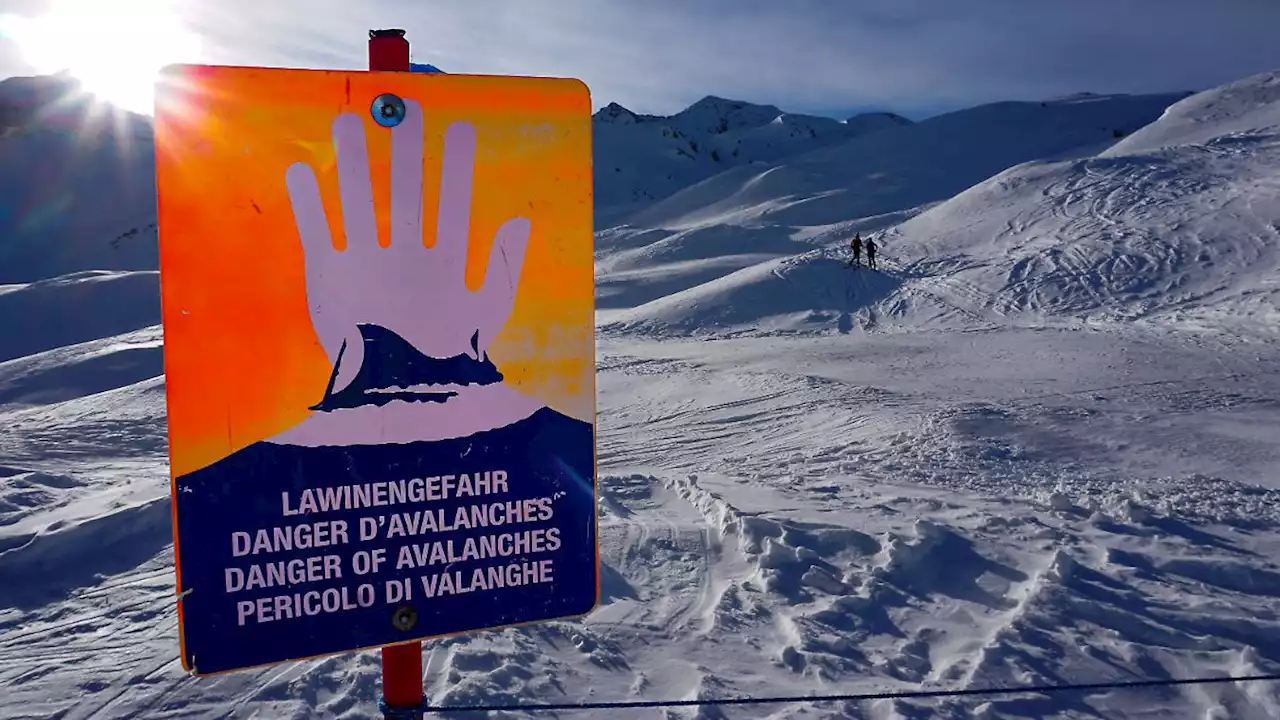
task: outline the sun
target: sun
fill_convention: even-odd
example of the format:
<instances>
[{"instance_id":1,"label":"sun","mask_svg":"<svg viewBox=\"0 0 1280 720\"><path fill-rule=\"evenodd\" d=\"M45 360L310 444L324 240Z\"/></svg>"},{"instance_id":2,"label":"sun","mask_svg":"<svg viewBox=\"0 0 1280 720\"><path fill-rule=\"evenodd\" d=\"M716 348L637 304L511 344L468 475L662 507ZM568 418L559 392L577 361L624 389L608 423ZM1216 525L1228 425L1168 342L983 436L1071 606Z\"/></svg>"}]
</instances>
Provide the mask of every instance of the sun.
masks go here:
<instances>
[{"instance_id":1,"label":"sun","mask_svg":"<svg viewBox=\"0 0 1280 720\"><path fill-rule=\"evenodd\" d=\"M84 90L122 109L145 114L153 113L155 83L161 68L173 63L200 62L201 55L199 37L185 28L169 0L51 0L49 10L34 18L0 14L0 35L14 42L25 61L41 73L68 72L81 83Z\"/></svg>"}]
</instances>

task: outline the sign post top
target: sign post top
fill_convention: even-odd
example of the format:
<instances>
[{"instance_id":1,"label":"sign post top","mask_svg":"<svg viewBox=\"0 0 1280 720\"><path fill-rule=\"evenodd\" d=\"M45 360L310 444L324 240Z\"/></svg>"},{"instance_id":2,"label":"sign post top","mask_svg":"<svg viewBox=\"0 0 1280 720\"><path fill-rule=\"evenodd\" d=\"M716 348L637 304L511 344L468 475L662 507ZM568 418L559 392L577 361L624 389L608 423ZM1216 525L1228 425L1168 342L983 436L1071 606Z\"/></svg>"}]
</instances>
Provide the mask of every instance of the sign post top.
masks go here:
<instances>
[{"instance_id":1,"label":"sign post top","mask_svg":"<svg viewBox=\"0 0 1280 720\"><path fill-rule=\"evenodd\" d=\"M368 62L369 69L373 71L390 71L407 72L411 71L410 62L410 48L403 29L387 29L375 30L371 29L369 33Z\"/></svg>"}]
</instances>

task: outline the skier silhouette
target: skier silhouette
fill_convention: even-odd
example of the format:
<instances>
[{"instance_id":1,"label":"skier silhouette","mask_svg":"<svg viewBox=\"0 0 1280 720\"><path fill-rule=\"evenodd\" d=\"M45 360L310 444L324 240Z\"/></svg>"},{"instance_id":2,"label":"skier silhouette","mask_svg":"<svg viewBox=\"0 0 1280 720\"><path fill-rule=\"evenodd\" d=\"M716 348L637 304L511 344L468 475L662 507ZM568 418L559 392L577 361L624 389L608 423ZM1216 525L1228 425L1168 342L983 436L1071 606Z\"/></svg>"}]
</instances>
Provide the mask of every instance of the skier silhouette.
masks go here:
<instances>
[{"instance_id":1,"label":"skier silhouette","mask_svg":"<svg viewBox=\"0 0 1280 720\"><path fill-rule=\"evenodd\" d=\"M862 241L860 237L860 233L856 233L850 244L853 259L850 264L855 265L861 265L860 258L862 246Z\"/></svg>"},{"instance_id":2,"label":"skier silhouette","mask_svg":"<svg viewBox=\"0 0 1280 720\"><path fill-rule=\"evenodd\" d=\"M866 246L868 258L868 267L872 269L877 269L876 258L877 245L870 237L867 241Z\"/></svg>"}]
</instances>

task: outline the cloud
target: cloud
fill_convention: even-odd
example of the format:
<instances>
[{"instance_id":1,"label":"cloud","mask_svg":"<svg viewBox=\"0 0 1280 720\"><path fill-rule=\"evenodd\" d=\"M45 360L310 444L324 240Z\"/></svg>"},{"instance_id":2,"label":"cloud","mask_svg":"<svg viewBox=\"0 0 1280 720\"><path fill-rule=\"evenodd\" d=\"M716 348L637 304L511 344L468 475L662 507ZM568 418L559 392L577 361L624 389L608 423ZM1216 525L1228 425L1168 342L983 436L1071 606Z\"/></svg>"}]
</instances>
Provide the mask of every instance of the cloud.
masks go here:
<instances>
[{"instance_id":1,"label":"cloud","mask_svg":"<svg viewBox=\"0 0 1280 720\"><path fill-rule=\"evenodd\" d=\"M32 69L24 63L16 45L8 39L7 35L16 24L12 21L12 15L30 16L39 13L44 7L43 0L5 0L4 8L0 15L0 79L14 75L29 73Z\"/></svg>"},{"instance_id":2,"label":"cloud","mask_svg":"<svg viewBox=\"0 0 1280 720\"><path fill-rule=\"evenodd\" d=\"M1148 92L1203 88L1280 66L1280 45L1273 36L1280 23L1280 3L1273 0L1072 0L1068 2L1026 2L1022 0L708 0L544 0L485 0L481 2L432 0L181 0L183 16L205 37L210 62L304 67L363 68L367 29L398 26L407 29L416 62L432 62L446 71L576 76L589 83L597 106L615 100L639 112L671 113L708 93L775 104L793 111L834 112L841 108L878 107L913 115L1004 99L1033 99L1076 92Z\"/></svg>"}]
</instances>

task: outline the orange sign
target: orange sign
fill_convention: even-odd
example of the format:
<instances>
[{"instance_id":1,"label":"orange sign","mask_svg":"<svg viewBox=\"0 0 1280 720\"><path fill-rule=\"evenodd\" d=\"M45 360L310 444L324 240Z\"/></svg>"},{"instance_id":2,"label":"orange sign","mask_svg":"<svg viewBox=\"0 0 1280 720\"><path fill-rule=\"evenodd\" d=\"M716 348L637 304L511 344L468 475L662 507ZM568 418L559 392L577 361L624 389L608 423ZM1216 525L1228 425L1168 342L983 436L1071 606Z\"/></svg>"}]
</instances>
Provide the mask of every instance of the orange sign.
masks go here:
<instances>
[{"instance_id":1,"label":"orange sign","mask_svg":"<svg viewBox=\"0 0 1280 720\"><path fill-rule=\"evenodd\" d=\"M155 129L163 319L183 661L192 672L209 673L478 629L583 614L593 607L597 596L594 472L594 298L590 99L582 83L565 79L179 66L168 68L158 88Z\"/></svg>"}]
</instances>

